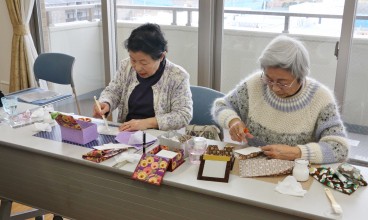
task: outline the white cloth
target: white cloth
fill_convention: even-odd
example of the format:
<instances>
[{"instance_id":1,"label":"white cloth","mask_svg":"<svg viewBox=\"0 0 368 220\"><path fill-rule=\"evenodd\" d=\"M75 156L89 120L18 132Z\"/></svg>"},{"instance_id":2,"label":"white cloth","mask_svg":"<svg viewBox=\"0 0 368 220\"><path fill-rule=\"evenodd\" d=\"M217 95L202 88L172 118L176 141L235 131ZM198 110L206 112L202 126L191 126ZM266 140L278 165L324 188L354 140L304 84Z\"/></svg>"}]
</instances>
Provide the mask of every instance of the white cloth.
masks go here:
<instances>
[{"instance_id":1,"label":"white cloth","mask_svg":"<svg viewBox=\"0 0 368 220\"><path fill-rule=\"evenodd\" d=\"M35 131L42 131L51 132L52 130L51 125L48 123L34 123Z\"/></svg>"},{"instance_id":2,"label":"white cloth","mask_svg":"<svg viewBox=\"0 0 368 220\"><path fill-rule=\"evenodd\" d=\"M32 112L31 117L32 118L43 118L44 116L44 109L42 108L38 108L40 109L36 109L36 110Z\"/></svg>"},{"instance_id":3,"label":"white cloth","mask_svg":"<svg viewBox=\"0 0 368 220\"><path fill-rule=\"evenodd\" d=\"M285 194L294 196L298 196L303 197L306 193L307 191L303 189L300 183L292 176L288 176L281 182L279 182L275 189L277 191L282 194Z\"/></svg>"}]
</instances>

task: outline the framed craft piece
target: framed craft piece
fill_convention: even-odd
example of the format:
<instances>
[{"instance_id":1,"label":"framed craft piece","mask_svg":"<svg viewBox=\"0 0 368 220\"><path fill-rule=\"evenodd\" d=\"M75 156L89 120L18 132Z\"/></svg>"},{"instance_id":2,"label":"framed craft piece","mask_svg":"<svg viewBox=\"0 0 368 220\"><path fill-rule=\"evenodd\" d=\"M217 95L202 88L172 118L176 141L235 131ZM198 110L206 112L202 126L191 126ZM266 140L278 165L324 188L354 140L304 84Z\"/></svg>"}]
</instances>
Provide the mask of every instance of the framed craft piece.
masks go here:
<instances>
[{"instance_id":1,"label":"framed craft piece","mask_svg":"<svg viewBox=\"0 0 368 220\"><path fill-rule=\"evenodd\" d=\"M229 178L229 176L233 161L231 156L227 156L211 155L205 154L200 157L201 161L197 178L199 180L215 181L220 182L228 182Z\"/></svg>"}]
</instances>

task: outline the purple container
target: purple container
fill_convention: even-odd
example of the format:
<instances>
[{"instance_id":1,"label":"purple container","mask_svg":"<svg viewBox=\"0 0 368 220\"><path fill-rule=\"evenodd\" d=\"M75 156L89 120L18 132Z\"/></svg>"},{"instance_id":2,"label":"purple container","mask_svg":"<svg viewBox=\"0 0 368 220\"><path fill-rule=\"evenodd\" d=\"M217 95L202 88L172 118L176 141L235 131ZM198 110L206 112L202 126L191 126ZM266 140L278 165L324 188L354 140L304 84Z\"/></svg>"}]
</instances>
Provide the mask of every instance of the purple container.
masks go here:
<instances>
[{"instance_id":1,"label":"purple container","mask_svg":"<svg viewBox=\"0 0 368 220\"><path fill-rule=\"evenodd\" d=\"M73 129L62 126L60 126L62 140L64 140L83 145L88 143L98 138L97 125L93 123L77 120L78 124L80 125L82 129L81 130Z\"/></svg>"}]
</instances>

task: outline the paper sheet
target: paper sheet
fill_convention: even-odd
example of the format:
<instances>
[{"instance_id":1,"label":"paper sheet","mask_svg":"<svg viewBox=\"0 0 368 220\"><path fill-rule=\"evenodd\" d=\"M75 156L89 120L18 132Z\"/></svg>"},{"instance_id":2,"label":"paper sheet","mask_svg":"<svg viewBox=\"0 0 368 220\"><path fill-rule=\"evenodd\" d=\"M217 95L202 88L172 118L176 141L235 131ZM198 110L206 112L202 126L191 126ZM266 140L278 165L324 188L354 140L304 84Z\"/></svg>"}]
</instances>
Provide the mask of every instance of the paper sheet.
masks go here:
<instances>
[{"instance_id":1,"label":"paper sheet","mask_svg":"<svg viewBox=\"0 0 368 220\"><path fill-rule=\"evenodd\" d=\"M162 150L160 151L155 155L158 156L163 157L171 159L178 155L178 153L171 151L166 150Z\"/></svg>"},{"instance_id":2,"label":"paper sheet","mask_svg":"<svg viewBox=\"0 0 368 220\"><path fill-rule=\"evenodd\" d=\"M130 145L124 144L105 144L101 146L96 146L92 148L100 150L113 149L124 149L131 148L135 147Z\"/></svg>"},{"instance_id":3,"label":"paper sheet","mask_svg":"<svg viewBox=\"0 0 368 220\"><path fill-rule=\"evenodd\" d=\"M107 128L104 124L102 125L98 125L97 129L99 134L108 135L114 135L116 136L119 132L119 128L117 127L109 126L108 130Z\"/></svg>"},{"instance_id":4,"label":"paper sheet","mask_svg":"<svg viewBox=\"0 0 368 220\"><path fill-rule=\"evenodd\" d=\"M136 131L135 133L131 135L129 139L128 144L133 145L139 144L143 144L143 132L141 131ZM157 140L157 138L156 137L151 135L147 133L146 134L146 143L149 143Z\"/></svg>"},{"instance_id":5,"label":"paper sheet","mask_svg":"<svg viewBox=\"0 0 368 220\"><path fill-rule=\"evenodd\" d=\"M142 148L143 140L143 133L142 131L132 132L124 131L119 133L118 133L115 139L117 141L120 143L136 146L135 147L138 149ZM156 137L146 133L146 146L147 146L155 142L157 139Z\"/></svg>"},{"instance_id":6,"label":"paper sheet","mask_svg":"<svg viewBox=\"0 0 368 220\"><path fill-rule=\"evenodd\" d=\"M235 150L234 152L244 155L248 155L252 153L261 152L262 150L260 148L256 147L246 147L246 148Z\"/></svg>"}]
</instances>

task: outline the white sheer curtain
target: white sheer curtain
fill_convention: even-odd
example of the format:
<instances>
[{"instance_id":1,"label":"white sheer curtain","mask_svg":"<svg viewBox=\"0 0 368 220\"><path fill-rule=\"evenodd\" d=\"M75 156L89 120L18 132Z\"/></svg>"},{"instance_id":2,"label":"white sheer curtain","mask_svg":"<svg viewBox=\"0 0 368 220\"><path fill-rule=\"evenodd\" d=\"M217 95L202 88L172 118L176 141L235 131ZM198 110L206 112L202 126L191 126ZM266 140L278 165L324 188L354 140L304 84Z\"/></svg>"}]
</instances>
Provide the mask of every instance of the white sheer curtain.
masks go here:
<instances>
[{"instance_id":1,"label":"white sheer curtain","mask_svg":"<svg viewBox=\"0 0 368 220\"><path fill-rule=\"evenodd\" d=\"M33 66L35 60L38 55L33 42L32 37L29 31L28 31L26 35L22 36L24 37L25 46L26 48L26 52L28 63L29 69L30 71L28 72L29 76L28 76L30 80L29 81L31 87L35 87L37 85L34 77ZM21 14L23 25L29 27L29 23L32 13L33 8L35 4L35 0L21 0Z\"/></svg>"}]
</instances>

